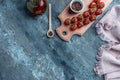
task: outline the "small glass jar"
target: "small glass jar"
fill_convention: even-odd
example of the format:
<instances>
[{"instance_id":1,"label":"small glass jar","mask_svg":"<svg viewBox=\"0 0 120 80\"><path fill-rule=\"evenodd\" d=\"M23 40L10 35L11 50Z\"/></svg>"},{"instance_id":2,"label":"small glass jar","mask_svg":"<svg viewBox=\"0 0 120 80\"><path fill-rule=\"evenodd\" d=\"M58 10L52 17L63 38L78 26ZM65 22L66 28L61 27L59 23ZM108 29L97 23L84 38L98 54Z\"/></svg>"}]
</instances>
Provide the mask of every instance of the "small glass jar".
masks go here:
<instances>
[{"instance_id":1,"label":"small glass jar","mask_svg":"<svg viewBox=\"0 0 120 80\"><path fill-rule=\"evenodd\" d=\"M45 0L26 0L27 9L30 11L28 12L30 12L34 15L39 15L45 12L47 5L47 1Z\"/></svg>"}]
</instances>

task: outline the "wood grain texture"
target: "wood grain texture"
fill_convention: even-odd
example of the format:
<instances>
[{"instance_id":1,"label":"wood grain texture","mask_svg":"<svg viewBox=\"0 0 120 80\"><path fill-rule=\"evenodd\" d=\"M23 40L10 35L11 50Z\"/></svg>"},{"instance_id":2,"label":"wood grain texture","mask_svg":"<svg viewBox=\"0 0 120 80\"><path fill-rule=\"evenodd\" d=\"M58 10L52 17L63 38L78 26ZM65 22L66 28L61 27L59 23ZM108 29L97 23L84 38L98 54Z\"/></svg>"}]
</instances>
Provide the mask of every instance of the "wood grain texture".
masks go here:
<instances>
[{"instance_id":1,"label":"wood grain texture","mask_svg":"<svg viewBox=\"0 0 120 80\"><path fill-rule=\"evenodd\" d=\"M67 18L71 18L79 15L79 14L81 14L85 11L88 10L88 6L92 0L83 0L85 5L84 10L80 13L78 14L73 13L70 13L69 3L67 6L63 11L64 12L60 12L62 13L57 17L59 18L61 22L61 26L59 26L56 30L57 33L60 38L66 41L70 41L71 37L76 34L80 36L81 36L89 29L87 28L91 28L89 27L95 22L91 22L91 23L87 25L82 27L83 28L78 29L75 31L71 31L68 26L67 28L64 24L65 19ZM105 8L104 6L103 11L105 10L108 5L113 1L111 0L102 0L105 4ZM66 35L63 35L63 32L66 32Z\"/></svg>"}]
</instances>

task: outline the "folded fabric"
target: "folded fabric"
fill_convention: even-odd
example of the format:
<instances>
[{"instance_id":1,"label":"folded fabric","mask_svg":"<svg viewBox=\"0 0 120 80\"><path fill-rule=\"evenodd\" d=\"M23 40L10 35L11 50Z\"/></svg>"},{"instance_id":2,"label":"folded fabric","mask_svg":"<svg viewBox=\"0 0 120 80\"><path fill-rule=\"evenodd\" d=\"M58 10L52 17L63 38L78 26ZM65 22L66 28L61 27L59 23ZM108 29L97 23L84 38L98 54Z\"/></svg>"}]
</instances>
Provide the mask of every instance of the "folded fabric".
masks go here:
<instances>
[{"instance_id":1,"label":"folded fabric","mask_svg":"<svg viewBox=\"0 0 120 80\"><path fill-rule=\"evenodd\" d=\"M98 59L96 66L96 68L94 69L97 74L100 75L105 75L105 80L120 80L120 5L116 5L118 6L113 6L111 10L107 12L107 14L98 22L96 26L98 34L100 34L100 38L105 41L109 43L105 45L104 45L100 47L99 52L97 56L97 61Z\"/></svg>"}]
</instances>

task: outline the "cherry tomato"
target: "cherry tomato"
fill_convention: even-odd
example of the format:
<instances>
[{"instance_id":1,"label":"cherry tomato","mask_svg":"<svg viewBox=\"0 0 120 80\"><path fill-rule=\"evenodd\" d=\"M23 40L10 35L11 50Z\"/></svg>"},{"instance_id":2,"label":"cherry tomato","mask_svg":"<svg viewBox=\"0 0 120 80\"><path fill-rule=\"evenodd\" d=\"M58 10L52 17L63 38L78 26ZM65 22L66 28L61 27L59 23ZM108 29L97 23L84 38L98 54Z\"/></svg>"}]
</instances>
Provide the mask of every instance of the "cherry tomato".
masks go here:
<instances>
[{"instance_id":1,"label":"cherry tomato","mask_svg":"<svg viewBox=\"0 0 120 80\"><path fill-rule=\"evenodd\" d=\"M100 9L96 9L98 10L94 13L97 15L98 15L102 14L102 10Z\"/></svg>"},{"instance_id":2,"label":"cherry tomato","mask_svg":"<svg viewBox=\"0 0 120 80\"><path fill-rule=\"evenodd\" d=\"M90 3L89 8L93 8L96 7L97 3L96 5L96 1L95 3L94 1Z\"/></svg>"},{"instance_id":3,"label":"cherry tomato","mask_svg":"<svg viewBox=\"0 0 120 80\"><path fill-rule=\"evenodd\" d=\"M77 29L77 24L72 24L70 28L73 32L74 31Z\"/></svg>"},{"instance_id":4,"label":"cherry tomato","mask_svg":"<svg viewBox=\"0 0 120 80\"><path fill-rule=\"evenodd\" d=\"M95 13L96 9L97 8L89 8L89 14L91 15Z\"/></svg>"},{"instance_id":5,"label":"cherry tomato","mask_svg":"<svg viewBox=\"0 0 120 80\"><path fill-rule=\"evenodd\" d=\"M83 16L81 14L79 15L78 15L77 19L78 21L82 21L83 20Z\"/></svg>"},{"instance_id":6,"label":"cherry tomato","mask_svg":"<svg viewBox=\"0 0 120 80\"><path fill-rule=\"evenodd\" d=\"M90 21L95 21L96 20L96 16L94 15L92 15L89 17Z\"/></svg>"},{"instance_id":7,"label":"cherry tomato","mask_svg":"<svg viewBox=\"0 0 120 80\"><path fill-rule=\"evenodd\" d=\"M100 0L94 0L94 2L97 2L95 3L102 1Z\"/></svg>"},{"instance_id":8,"label":"cherry tomato","mask_svg":"<svg viewBox=\"0 0 120 80\"><path fill-rule=\"evenodd\" d=\"M104 2L98 2L97 7L99 9L100 9L104 8L105 4Z\"/></svg>"},{"instance_id":9,"label":"cherry tomato","mask_svg":"<svg viewBox=\"0 0 120 80\"><path fill-rule=\"evenodd\" d=\"M71 21L70 18L67 18L64 23L66 25L70 25Z\"/></svg>"},{"instance_id":10,"label":"cherry tomato","mask_svg":"<svg viewBox=\"0 0 120 80\"><path fill-rule=\"evenodd\" d=\"M75 17L74 17L71 19L71 23L73 23L77 22L77 18Z\"/></svg>"},{"instance_id":11,"label":"cherry tomato","mask_svg":"<svg viewBox=\"0 0 120 80\"><path fill-rule=\"evenodd\" d=\"M81 28L83 25L83 23L82 22L78 22L77 24L77 28Z\"/></svg>"},{"instance_id":12,"label":"cherry tomato","mask_svg":"<svg viewBox=\"0 0 120 80\"><path fill-rule=\"evenodd\" d=\"M83 14L84 19L85 18L89 17L89 12L87 11L86 10Z\"/></svg>"},{"instance_id":13,"label":"cherry tomato","mask_svg":"<svg viewBox=\"0 0 120 80\"><path fill-rule=\"evenodd\" d=\"M83 23L84 25L88 25L90 22L90 20L88 19L84 19Z\"/></svg>"}]
</instances>

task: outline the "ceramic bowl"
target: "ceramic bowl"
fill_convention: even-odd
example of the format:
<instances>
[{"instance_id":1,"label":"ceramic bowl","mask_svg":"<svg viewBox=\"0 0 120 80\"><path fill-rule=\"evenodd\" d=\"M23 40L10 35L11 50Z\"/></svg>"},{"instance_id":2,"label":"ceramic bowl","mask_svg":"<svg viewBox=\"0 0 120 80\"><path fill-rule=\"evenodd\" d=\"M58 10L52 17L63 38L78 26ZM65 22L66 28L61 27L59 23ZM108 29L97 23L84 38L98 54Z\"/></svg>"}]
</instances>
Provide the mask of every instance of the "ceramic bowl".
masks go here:
<instances>
[{"instance_id":1,"label":"ceramic bowl","mask_svg":"<svg viewBox=\"0 0 120 80\"><path fill-rule=\"evenodd\" d=\"M70 4L70 8L72 12L73 11L75 13L80 13L84 8L84 2L81 0L72 0ZM81 4L82 8L82 9L78 11L79 10L74 10L72 7L73 2L74 3L77 2Z\"/></svg>"}]
</instances>

